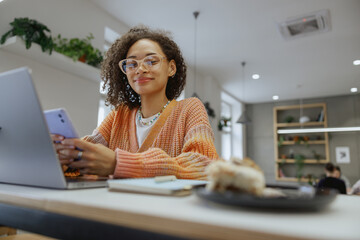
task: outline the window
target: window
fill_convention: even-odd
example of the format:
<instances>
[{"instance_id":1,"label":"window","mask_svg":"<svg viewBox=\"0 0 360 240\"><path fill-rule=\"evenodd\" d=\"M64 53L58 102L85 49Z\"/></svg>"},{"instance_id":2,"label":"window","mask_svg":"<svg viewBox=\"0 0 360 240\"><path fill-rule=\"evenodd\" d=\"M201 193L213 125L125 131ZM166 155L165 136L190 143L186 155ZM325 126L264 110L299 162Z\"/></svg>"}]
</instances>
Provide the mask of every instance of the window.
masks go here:
<instances>
[{"instance_id":1,"label":"window","mask_svg":"<svg viewBox=\"0 0 360 240\"><path fill-rule=\"evenodd\" d=\"M98 113L98 126L100 125L107 115L111 112L112 108L111 106L106 106L105 103L106 96L107 90L102 90L103 85L103 81L102 83L101 81L99 90L100 94L100 99ZM104 51L107 51L115 40L120 37L120 34L108 27L105 27L104 32Z\"/></svg>"},{"instance_id":2,"label":"window","mask_svg":"<svg viewBox=\"0 0 360 240\"><path fill-rule=\"evenodd\" d=\"M97 125L99 126L108 114L112 111L112 107L111 106L107 106L105 105L106 93L107 91L105 90L104 92L102 89L103 84L101 81L100 86L100 99L98 113L98 123Z\"/></svg>"},{"instance_id":3,"label":"window","mask_svg":"<svg viewBox=\"0 0 360 240\"><path fill-rule=\"evenodd\" d=\"M231 120L227 123L228 127L224 127L222 131L221 132L221 139L222 145L221 154L223 159L228 160L229 160L232 155L233 155L232 150L232 137L231 124ZM232 109L231 104L228 103L222 100L221 105L221 118L229 119L232 119Z\"/></svg>"},{"instance_id":4,"label":"window","mask_svg":"<svg viewBox=\"0 0 360 240\"><path fill-rule=\"evenodd\" d=\"M236 123L241 114L243 107L241 102L232 96L222 90L221 95L221 102L222 100L221 109L221 116L227 117L227 116L231 117L231 127L228 131L228 133L221 131L221 154L223 158L227 160L231 157L235 157L242 158L244 157L244 145L243 138L244 140L243 133L244 125Z\"/></svg>"},{"instance_id":5,"label":"window","mask_svg":"<svg viewBox=\"0 0 360 240\"><path fill-rule=\"evenodd\" d=\"M105 27L104 32L104 40L105 40L104 45L104 49L106 52L115 41L117 39L120 37L120 34L119 34L115 31L108 27Z\"/></svg>"}]
</instances>

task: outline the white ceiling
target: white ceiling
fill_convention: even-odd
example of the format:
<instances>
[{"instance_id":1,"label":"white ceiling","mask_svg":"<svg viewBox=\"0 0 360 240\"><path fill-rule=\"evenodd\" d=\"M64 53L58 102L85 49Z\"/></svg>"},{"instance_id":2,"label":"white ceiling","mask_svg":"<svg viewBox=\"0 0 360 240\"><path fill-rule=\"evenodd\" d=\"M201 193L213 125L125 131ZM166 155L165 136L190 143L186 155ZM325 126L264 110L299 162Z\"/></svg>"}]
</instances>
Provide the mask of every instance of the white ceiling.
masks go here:
<instances>
[{"instance_id":1,"label":"white ceiling","mask_svg":"<svg viewBox=\"0 0 360 240\"><path fill-rule=\"evenodd\" d=\"M360 57L360 0L180 0L90 0L130 27L140 23L152 27L165 29L172 32L175 40L182 50L188 65L192 66L194 62L194 41L195 21L193 11L200 11L197 23L197 73L205 76L210 75L216 79L226 91L239 99L249 103L270 102L273 95L279 95L281 100L297 99L350 94L350 87L357 87L360 91L360 66L355 66L351 63ZM331 30L328 32L291 40L282 39L276 24L287 19L327 8L330 12L331 24ZM244 80L241 64L242 61L247 61ZM259 73L261 78L257 80L251 79L251 73ZM245 94L241 89L245 85Z\"/></svg>"}]
</instances>

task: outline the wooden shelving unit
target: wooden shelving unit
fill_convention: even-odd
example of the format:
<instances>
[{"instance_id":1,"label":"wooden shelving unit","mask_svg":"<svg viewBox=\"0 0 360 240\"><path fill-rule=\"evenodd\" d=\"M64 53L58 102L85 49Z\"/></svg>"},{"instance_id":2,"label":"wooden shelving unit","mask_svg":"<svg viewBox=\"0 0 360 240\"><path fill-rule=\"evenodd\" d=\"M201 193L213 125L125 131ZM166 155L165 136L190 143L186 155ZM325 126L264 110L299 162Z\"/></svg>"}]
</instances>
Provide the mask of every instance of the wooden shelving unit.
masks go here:
<instances>
[{"instance_id":1,"label":"wooden shelving unit","mask_svg":"<svg viewBox=\"0 0 360 240\"><path fill-rule=\"evenodd\" d=\"M302 156L305 158L302 162L304 166L313 166L323 165L329 162L329 146L328 133L304 133L278 134L277 131L281 129L321 128L322 127L327 127L327 120L326 103L316 103L314 104L309 104L285 106L277 106L273 108L274 126L275 172L276 180L281 181L298 181L297 175L287 175L282 169L284 165L296 172L297 164L296 156ZM292 115L296 122L300 117L300 115L309 117L310 121L303 123L295 122L286 123L285 119ZM305 176L310 173L305 173L305 175L299 180L305 182L309 180Z\"/></svg>"},{"instance_id":2,"label":"wooden shelving unit","mask_svg":"<svg viewBox=\"0 0 360 240\"><path fill-rule=\"evenodd\" d=\"M304 163L307 164L323 164L329 162L325 159L318 159L320 160L314 159L308 159L304 160ZM279 163L295 163L296 160L294 159L277 159L276 162Z\"/></svg>"},{"instance_id":3,"label":"wooden shelving unit","mask_svg":"<svg viewBox=\"0 0 360 240\"><path fill-rule=\"evenodd\" d=\"M302 144L306 144L304 145L309 144L309 145L314 144L326 144L325 140L316 140L312 141L310 140L305 143L303 142L300 143L296 143L295 141L284 141L283 140L282 145L289 145Z\"/></svg>"},{"instance_id":4,"label":"wooden shelving unit","mask_svg":"<svg viewBox=\"0 0 360 240\"><path fill-rule=\"evenodd\" d=\"M318 126L322 126L325 124L322 122L312 122L300 123L297 122L293 123L276 123L277 127L303 127Z\"/></svg>"}]
</instances>

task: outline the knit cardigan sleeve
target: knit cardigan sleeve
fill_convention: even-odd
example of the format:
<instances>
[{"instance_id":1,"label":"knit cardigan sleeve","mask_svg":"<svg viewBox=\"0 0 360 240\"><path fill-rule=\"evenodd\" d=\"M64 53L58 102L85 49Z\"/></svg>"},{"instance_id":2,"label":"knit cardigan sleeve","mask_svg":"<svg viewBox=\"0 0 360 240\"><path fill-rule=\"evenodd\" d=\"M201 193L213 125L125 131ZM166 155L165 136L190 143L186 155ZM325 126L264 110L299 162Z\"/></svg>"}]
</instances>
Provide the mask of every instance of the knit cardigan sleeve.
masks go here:
<instances>
[{"instance_id":1,"label":"knit cardigan sleeve","mask_svg":"<svg viewBox=\"0 0 360 240\"><path fill-rule=\"evenodd\" d=\"M111 127L113 123L114 119L115 111L111 111L103 121L100 126L100 127L95 129L91 135L84 136L82 139L89 142L96 144L101 144L107 147L109 146L109 138L111 131ZM100 128L102 133L99 132ZM105 135L108 138L104 138Z\"/></svg>"},{"instance_id":2,"label":"knit cardigan sleeve","mask_svg":"<svg viewBox=\"0 0 360 240\"><path fill-rule=\"evenodd\" d=\"M186 111L183 124L185 133L184 142L180 154L173 158L160 148L153 147L143 152L133 153L116 148L116 156L117 162L114 174L114 178L130 178L151 177L165 175L174 175L180 179L206 179L205 168L213 160L218 158L214 144L214 136L210 125L208 119L206 111L202 103L197 98Z\"/></svg>"}]
</instances>

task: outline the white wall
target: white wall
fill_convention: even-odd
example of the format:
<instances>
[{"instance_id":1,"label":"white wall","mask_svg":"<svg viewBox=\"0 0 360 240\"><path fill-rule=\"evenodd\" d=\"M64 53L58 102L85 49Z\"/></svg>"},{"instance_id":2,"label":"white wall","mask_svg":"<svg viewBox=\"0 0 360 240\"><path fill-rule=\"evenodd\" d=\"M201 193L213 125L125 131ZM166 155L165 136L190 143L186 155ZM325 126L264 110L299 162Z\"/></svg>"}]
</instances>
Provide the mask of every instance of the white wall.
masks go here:
<instances>
[{"instance_id":1,"label":"white wall","mask_svg":"<svg viewBox=\"0 0 360 240\"><path fill-rule=\"evenodd\" d=\"M194 70L188 66L187 73L187 82L185 88L185 97L187 98L192 97L195 91L203 103L208 102L210 103L210 107L215 110L216 118L209 118L210 123L212 127L215 137L215 146L220 157L221 154L221 135L217 127L218 122L220 118L221 106L221 89L217 81L213 77L209 76L204 76L199 73L197 75L196 90L194 90Z\"/></svg>"},{"instance_id":2,"label":"white wall","mask_svg":"<svg viewBox=\"0 0 360 240\"><path fill-rule=\"evenodd\" d=\"M107 26L121 33L126 32L128 28L92 3L86 0L65 0L61 1L51 0L33 0L29 1L19 0L8 0L0 4L0 36L10 29L9 23L15 18L20 17L28 17L36 20L46 25L52 32L52 36L57 36L60 32L63 37L70 38L83 38L91 32L94 36L93 45L102 50L104 39L104 28ZM39 97L44 109L64 107L68 110L76 128L81 136L91 133L97 124L97 119L99 99L99 84L93 81L81 78L74 75L24 57L0 50L0 72L24 66L29 66L32 70L32 75L38 91Z\"/></svg>"}]
</instances>

